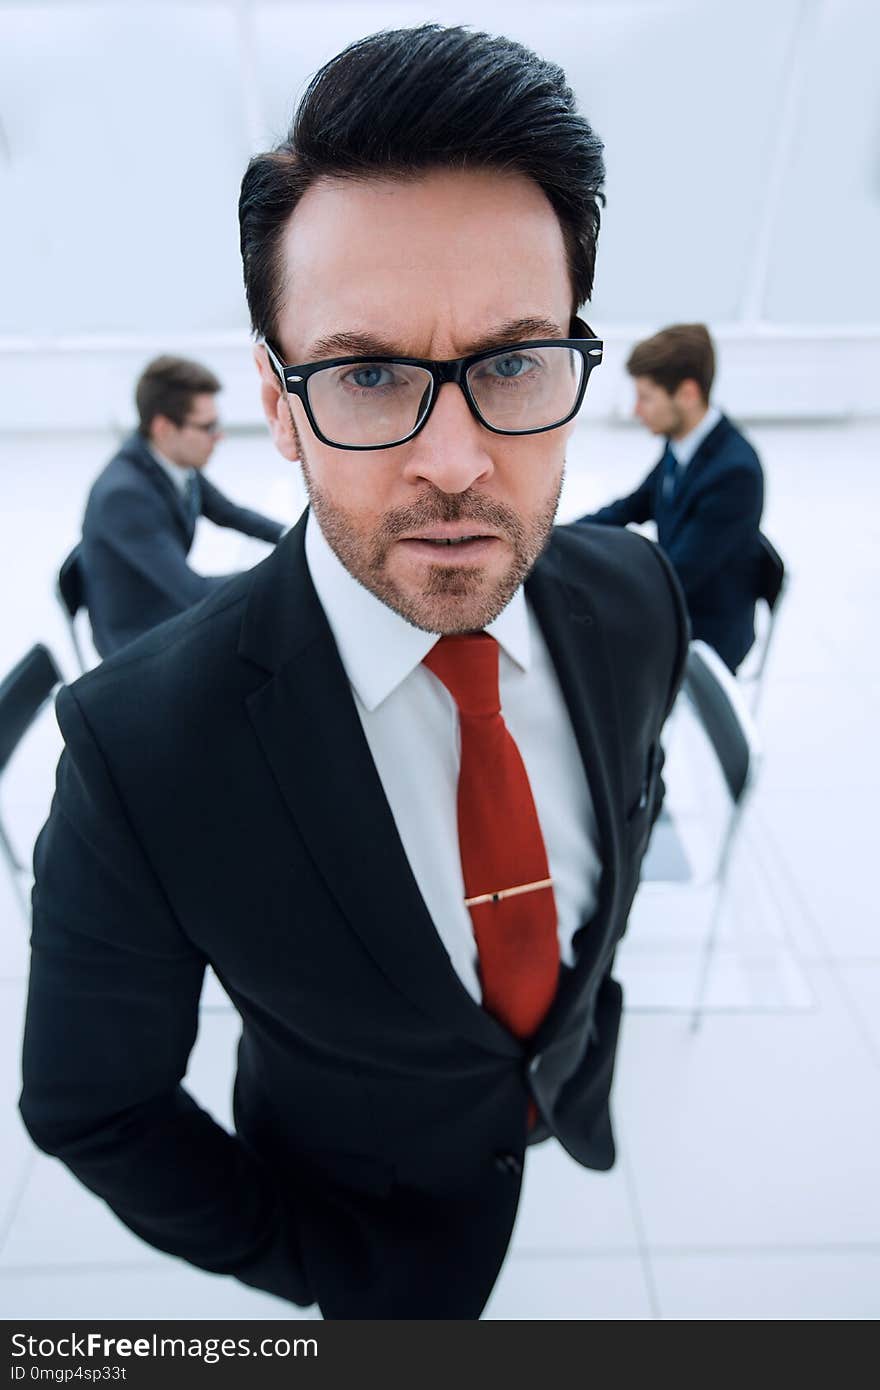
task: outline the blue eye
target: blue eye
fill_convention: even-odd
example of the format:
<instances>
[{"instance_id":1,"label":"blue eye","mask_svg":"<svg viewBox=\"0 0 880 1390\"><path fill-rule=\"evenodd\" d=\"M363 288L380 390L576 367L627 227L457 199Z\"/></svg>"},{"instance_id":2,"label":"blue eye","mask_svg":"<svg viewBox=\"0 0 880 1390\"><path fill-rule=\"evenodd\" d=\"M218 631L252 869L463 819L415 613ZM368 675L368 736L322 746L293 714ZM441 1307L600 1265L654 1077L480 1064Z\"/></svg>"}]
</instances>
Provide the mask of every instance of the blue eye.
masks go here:
<instances>
[{"instance_id":1,"label":"blue eye","mask_svg":"<svg viewBox=\"0 0 880 1390\"><path fill-rule=\"evenodd\" d=\"M347 376L348 380L355 386L361 389L373 389L379 386L388 385L393 379L393 375L386 366L372 364L367 364L351 369Z\"/></svg>"},{"instance_id":2,"label":"blue eye","mask_svg":"<svg viewBox=\"0 0 880 1390\"><path fill-rule=\"evenodd\" d=\"M510 354L510 355L492 359L490 366L503 378L514 378L522 374L528 364L527 359L520 354Z\"/></svg>"}]
</instances>

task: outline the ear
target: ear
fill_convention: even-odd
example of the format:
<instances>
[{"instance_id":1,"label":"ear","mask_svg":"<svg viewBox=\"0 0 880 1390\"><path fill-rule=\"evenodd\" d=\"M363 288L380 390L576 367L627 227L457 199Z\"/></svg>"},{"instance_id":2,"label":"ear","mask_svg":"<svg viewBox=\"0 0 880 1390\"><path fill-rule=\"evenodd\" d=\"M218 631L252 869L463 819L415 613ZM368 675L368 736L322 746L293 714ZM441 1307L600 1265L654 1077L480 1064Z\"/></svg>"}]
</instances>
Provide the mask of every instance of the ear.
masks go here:
<instances>
[{"instance_id":1,"label":"ear","mask_svg":"<svg viewBox=\"0 0 880 1390\"><path fill-rule=\"evenodd\" d=\"M167 416L158 413L153 418L150 424L148 435L149 439L154 442L161 452L163 444L169 439L169 432L177 428Z\"/></svg>"},{"instance_id":2,"label":"ear","mask_svg":"<svg viewBox=\"0 0 880 1390\"><path fill-rule=\"evenodd\" d=\"M678 404L689 410L694 410L703 403L702 393L698 384L694 379L687 378L682 381L674 394Z\"/></svg>"},{"instance_id":3,"label":"ear","mask_svg":"<svg viewBox=\"0 0 880 1390\"><path fill-rule=\"evenodd\" d=\"M291 417L290 402L269 360L265 347L260 344L254 348L253 355L260 379L261 401L274 444L283 457L292 462L297 461L300 456L299 438Z\"/></svg>"}]
</instances>

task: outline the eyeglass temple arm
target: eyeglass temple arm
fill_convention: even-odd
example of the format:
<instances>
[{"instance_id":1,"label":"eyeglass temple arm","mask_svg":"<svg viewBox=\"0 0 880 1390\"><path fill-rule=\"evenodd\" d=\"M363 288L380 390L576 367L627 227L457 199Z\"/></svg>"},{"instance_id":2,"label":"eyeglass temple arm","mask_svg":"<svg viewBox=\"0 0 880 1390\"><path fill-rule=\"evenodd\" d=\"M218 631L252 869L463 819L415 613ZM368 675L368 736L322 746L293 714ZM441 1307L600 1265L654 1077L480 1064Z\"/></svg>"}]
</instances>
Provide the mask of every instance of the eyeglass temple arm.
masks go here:
<instances>
[{"instance_id":1,"label":"eyeglass temple arm","mask_svg":"<svg viewBox=\"0 0 880 1390\"><path fill-rule=\"evenodd\" d=\"M268 358L278 377L284 390L287 391L287 384L284 372L284 366L273 349L268 339L264 337L259 340L259 344L265 347Z\"/></svg>"}]
</instances>

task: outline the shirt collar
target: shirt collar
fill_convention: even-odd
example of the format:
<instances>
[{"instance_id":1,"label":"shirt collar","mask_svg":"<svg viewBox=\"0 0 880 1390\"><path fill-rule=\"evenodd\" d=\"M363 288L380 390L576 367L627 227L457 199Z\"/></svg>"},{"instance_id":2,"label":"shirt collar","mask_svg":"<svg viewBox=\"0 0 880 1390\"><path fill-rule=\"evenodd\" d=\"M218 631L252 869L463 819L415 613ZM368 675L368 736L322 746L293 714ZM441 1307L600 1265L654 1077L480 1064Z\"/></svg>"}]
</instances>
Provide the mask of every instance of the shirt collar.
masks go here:
<instances>
[{"instance_id":1,"label":"shirt collar","mask_svg":"<svg viewBox=\"0 0 880 1390\"><path fill-rule=\"evenodd\" d=\"M670 440L669 446L676 459L679 466L684 467L689 463L704 440L715 427L721 419L721 411L717 407L709 405L703 417L693 430L681 439L676 441Z\"/></svg>"},{"instance_id":2,"label":"shirt collar","mask_svg":"<svg viewBox=\"0 0 880 1390\"><path fill-rule=\"evenodd\" d=\"M306 523L305 550L307 565L320 602L330 625L346 674L357 695L368 711L376 709L420 664L439 638L413 626L352 577L330 546L311 510ZM501 614L486 629L506 653L522 670L529 670L531 655L527 608L521 585Z\"/></svg>"},{"instance_id":3,"label":"shirt collar","mask_svg":"<svg viewBox=\"0 0 880 1390\"><path fill-rule=\"evenodd\" d=\"M178 466L164 456L151 444L146 444L147 450L154 460L169 478L178 492L182 493L186 490L189 479L194 473L193 469Z\"/></svg>"}]
</instances>

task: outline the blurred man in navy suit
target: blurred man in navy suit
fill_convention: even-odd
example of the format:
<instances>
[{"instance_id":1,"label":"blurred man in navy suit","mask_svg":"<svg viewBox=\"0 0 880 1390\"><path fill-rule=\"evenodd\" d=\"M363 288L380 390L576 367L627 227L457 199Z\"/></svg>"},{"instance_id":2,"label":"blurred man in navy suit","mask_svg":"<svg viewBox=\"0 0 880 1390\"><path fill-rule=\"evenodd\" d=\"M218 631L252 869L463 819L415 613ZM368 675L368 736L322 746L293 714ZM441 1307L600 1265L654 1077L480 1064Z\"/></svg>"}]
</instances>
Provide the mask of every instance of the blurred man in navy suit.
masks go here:
<instances>
[{"instance_id":1,"label":"blurred man in navy suit","mask_svg":"<svg viewBox=\"0 0 880 1390\"><path fill-rule=\"evenodd\" d=\"M659 542L672 562L685 593L694 637L708 642L734 672L753 644L759 532L763 503L763 470L754 448L728 418L709 401L715 369L715 353L709 333L703 324L680 324L665 329L636 346L626 364L636 386L635 414L653 434L666 437L664 455L634 492L581 520L616 526L656 521Z\"/></svg>"},{"instance_id":2,"label":"blurred man in navy suit","mask_svg":"<svg viewBox=\"0 0 880 1390\"><path fill-rule=\"evenodd\" d=\"M167 355L150 362L135 387L139 425L96 480L89 497L83 523L81 557L86 598L96 649L103 658L163 621L186 610L223 584L229 576L199 576L187 563L198 517L275 544L285 529L279 523L234 504L202 476L221 434L215 401L222 384L213 373L198 363Z\"/></svg>"}]
</instances>

